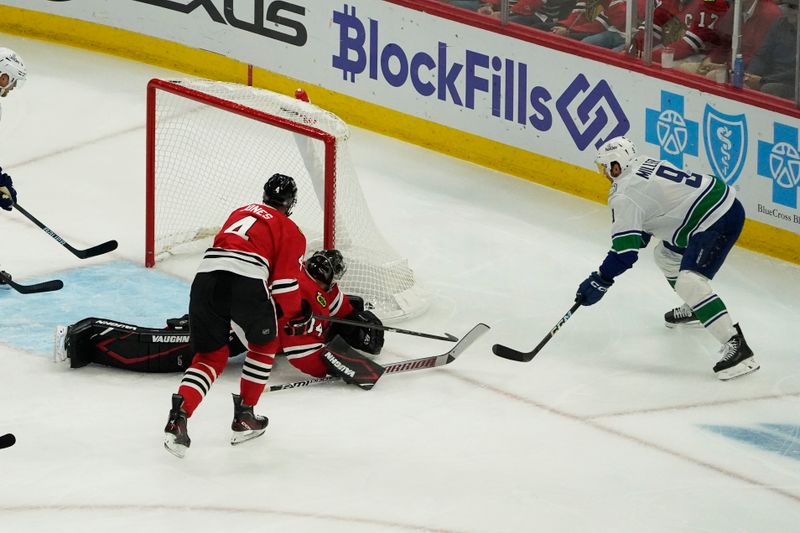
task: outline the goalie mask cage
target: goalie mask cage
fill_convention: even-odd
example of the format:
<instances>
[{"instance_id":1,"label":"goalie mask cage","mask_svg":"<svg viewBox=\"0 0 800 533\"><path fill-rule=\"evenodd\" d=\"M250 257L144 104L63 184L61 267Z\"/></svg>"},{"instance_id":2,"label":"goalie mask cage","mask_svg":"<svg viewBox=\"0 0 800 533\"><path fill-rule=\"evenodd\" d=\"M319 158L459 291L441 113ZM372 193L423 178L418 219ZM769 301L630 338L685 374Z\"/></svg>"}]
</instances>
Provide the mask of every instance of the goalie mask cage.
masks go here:
<instances>
[{"instance_id":1,"label":"goalie mask cage","mask_svg":"<svg viewBox=\"0 0 800 533\"><path fill-rule=\"evenodd\" d=\"M145 264L149 267L175 254L198 254L208 247L231 211L241 206L261 201L265 180L277 171L294 177L298 187L297 203L290 215L307 237L308 252L323 248L338 248L346 259L347 271L339 284L346 293L361 296L384 320L396 320L416 315L427 309L428 301L407 264L380 234L372 218L347 150L348 126L335 115L307 102L250 86L204 80L169 81L154 79L148 84L147 105L146 245Z\"/></svg>"}]
</instances>

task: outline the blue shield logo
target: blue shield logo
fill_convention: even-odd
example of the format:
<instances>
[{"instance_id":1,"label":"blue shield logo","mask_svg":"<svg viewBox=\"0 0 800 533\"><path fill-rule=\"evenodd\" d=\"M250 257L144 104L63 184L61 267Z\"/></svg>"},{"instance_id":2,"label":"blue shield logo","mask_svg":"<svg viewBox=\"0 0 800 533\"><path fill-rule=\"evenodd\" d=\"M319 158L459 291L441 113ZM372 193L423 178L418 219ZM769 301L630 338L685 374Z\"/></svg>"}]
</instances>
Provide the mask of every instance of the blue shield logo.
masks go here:
<instances>
[{"instance_id":1,"label":"blue shield logo","mask_svg":"<svg viewBox=\"0 0 800 533\"><path fill-rule=\"evenodd\" d=\"M724 114L706 103L704 114L704 143L709 162L715 175L730 185L737 180L744 166L747 152L747 126L745 114L733 115Z\"/></svg>"}]
</instances>

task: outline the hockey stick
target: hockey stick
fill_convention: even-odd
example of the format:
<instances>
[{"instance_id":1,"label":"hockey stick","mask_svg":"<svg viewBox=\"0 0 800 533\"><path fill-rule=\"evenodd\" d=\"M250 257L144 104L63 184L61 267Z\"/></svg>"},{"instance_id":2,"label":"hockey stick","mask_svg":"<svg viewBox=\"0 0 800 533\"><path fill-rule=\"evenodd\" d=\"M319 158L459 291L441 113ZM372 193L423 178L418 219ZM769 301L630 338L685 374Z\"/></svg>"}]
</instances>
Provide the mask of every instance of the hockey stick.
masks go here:
<instances>
[{"instance_id":1,"label":"hockey stick","mask_svg":"<svg viewBox=\"0 0 800 533\"><path fill-rule=\"evenodd\" d=\"M57 279L28 285L18 283L13 281L10 274L4 271L0 271L0 283L4 283L7 284L18 292L24 294L54 291L61 289L63 286L63 282Z\"/></svg>"},{"instance_id":2,"label":"hockey stick","mask_svg":"<svg viewBox=\"0 0 800 533\"><path fill-rule=\"evenodd\" d=\"M523 362L528 362L532 360L545 345L560 329L581 305L579 302L575 302L570 309L549 332L535 348L529 352L521 352L500 344L495 344L492 349L493 353L498 356L506 359Z\"/></svg>"},{"instance_id":3,"label":"hockey stick","mask_svg":"<svg viewBox=\"0 0 800 533\"><path fill-rule=\"evenodd\" d=\"M442 366L452 363L456 358L484 333L490 329L488 325L480 323L475 326L447 352L437 355L395 362L384 366L384 374L392 374ZM286 384L270 386L267 390L271 392L280 390L296 388L328 382L340 381L341 377L329 376L324 378L315 378Z\"/></svg>"},{"instance_id":4,"label":"hockey stick","mask_svg":"<svg viewBox=\"0 0 800 533\"><path fill-rule=\"evenodd\" d=\"M16 443L16 439L14 435L10 433L0 436L0 449L8 448L12 446Z\"/></svg>"},{"instance_id":5,"label":"hockey stick","mask_svg":"<svg viewBox=\"0 0 800 533\"><path fill-rule=\"evenodd\" d=\"M116 249L118 245L117 241L113 240L82 250L77 249L72 246L52 230L45 225L18 204L14 202L13 207L21 213L27 218L76 256L82 259L92 257L110 252Z\"/></svg>"},{"instance_id":6,"label":"hockey stick","mask_svg":"<svg viewBox=\"0 0 800 533\"><path fill-rule=\"evenodd\" d=\"M313 318L320 320L325 320L332 323L336 323L392 332L432 339L453 342L457 342L458 338L446 332L444 336L414 331L382 325L373 324L345 319L319 315L312 315Z\"/></svg>"}]
</instances>

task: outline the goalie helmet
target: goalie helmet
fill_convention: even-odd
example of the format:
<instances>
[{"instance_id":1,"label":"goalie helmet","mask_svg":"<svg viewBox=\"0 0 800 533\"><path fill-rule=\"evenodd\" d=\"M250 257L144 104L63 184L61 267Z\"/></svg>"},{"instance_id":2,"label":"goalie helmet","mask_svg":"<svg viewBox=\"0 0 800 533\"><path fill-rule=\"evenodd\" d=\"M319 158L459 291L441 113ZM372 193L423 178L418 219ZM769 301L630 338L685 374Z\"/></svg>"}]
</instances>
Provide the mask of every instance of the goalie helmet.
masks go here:
<instances>
[{"instance_id":1,"label":"goalie helmet","mask_svg":"<svg viewBox=\"0 0 800 533\"><path fill-rule=\"evenodd\" d=\"M287 175L276 173L269 178L264 186L263 200L264 204L285 209L285 214L289 216L293 207L296 203L297 197L297 187L293 178Z\"/></svg>"},{"instance_id":2,"label":"goalie helmet","mask_svg":"<svg viewBox=\"0 0 800 533\"><path fill-rule=\"evenodd\" d=\"M335 280L339 280L346 271L346 266L342 254L337 250L331 249L314 252L311 257L306 260L305 267L309 275L323 286L326 290L330 290Z\"/></svg>"},{"instance_id":3,"label":"goalie helmet","mask_svg":"<svg viewBox=\"0 0 800 533\"><path fill-rule=\"evenodd\" d=\"M617 137L605 142L599 149L595 159L597 165L600 172L609 178L614 179L611 175L611 166L614 162L618 163L621 169L622 174L628 169L631 163L636 156L637 150L635 144L626 137Z\"/></svg>"},{"instance_id":4,"label":"goalie helmet","mask_svg":"<svg viewBox=\"0 0 800 533\"><path fill-rule=\"evenodd\" d=\"M26 78L27 70L21 57L12 50L4 47L0 47L0 75L4 74L8 76L9 80L6 86L0 89L0 96L6 96L11 89L18 86L22 86Z\"/></svg>"}]
</instances>

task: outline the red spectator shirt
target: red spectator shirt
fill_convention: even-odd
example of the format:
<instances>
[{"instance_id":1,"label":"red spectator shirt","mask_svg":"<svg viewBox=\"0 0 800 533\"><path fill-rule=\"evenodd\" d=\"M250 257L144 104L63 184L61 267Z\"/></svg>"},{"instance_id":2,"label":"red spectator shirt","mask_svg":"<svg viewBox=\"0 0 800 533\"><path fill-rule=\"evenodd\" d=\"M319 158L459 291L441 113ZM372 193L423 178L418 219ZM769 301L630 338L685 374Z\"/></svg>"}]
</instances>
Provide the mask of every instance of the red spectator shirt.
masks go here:
<instances>
[{"instance_id":1,"label":"red spectator shirt","mask_svg":"<svg viewBox=\"0 0 800 533\"><path fill-rule=\"evenodd\" d=\"M653 18L654 32L661 42L670 46L674 51L674 59L680 59L709 50L718 45L721 41L718 31L721 17L728 11L729 7L727 0L656 0L656 7ZM643 50L644 34L643 24L639 29L635 39L639 49ZM663 48L653 49L653 60L660 63ZM644 13L644 2L640 0L637 8L640 13ZM676 31L683 35L676 35L677 40L673 41L669 38Z\"/></svg>"},{"instance_id":2,"label":"red spectator shirt","mask_svg":"<svg viewBox=\"0 0 800 533\"><path fill-rule=\"evenodd\" d=\"M574 9L566 19L559 21L558 25L566 27L571 32L591 34L596 34L608 31L624 32L626 21L626 0L580 0L575 5Z\"/></svg>"},{"instance_id":3,"label":"red spectator shirt","mask_svg":"<svg viewBox=\"0 0 800 533\"><path fill-rule=\"evenodd\" d=\"M739 42L745 66L749 63L751 58L761 45L771 26L782 14L780 8L770 0L756 0L755 8L752 14L748 18L746 13L741 29L742 36ZM723 18L720 24L721 44L713 49L708 56L711 62L720 64L729 62L731 58L731 41L734 9L730 9Z\"/></svg>"}]
</instances>

